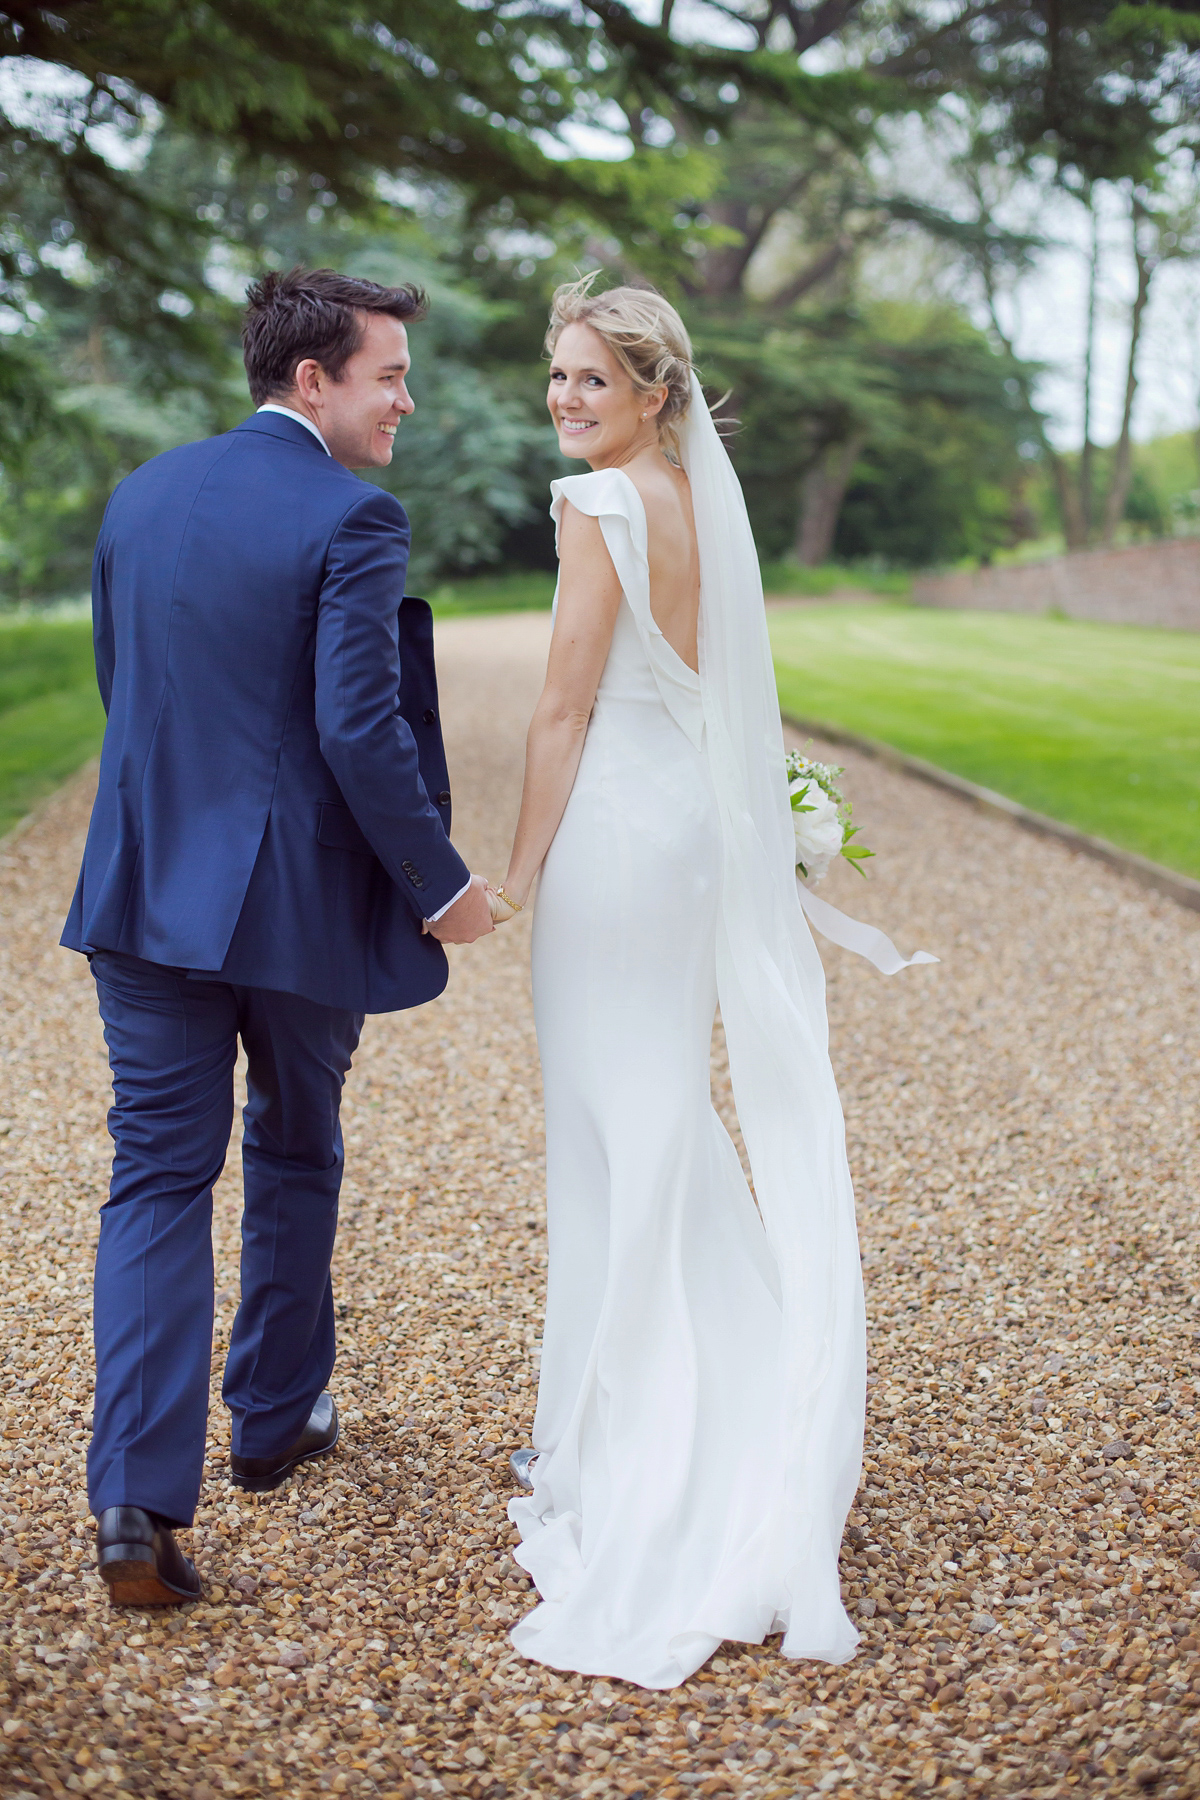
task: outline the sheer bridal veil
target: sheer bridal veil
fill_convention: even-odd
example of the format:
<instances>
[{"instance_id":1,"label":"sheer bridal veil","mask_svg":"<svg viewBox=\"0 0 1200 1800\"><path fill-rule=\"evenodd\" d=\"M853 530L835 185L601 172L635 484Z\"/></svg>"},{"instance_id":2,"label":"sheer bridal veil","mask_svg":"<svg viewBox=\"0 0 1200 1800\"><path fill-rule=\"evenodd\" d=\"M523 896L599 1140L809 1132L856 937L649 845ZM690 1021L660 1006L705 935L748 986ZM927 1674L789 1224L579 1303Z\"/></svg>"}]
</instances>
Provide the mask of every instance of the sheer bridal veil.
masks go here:
<instances>
[{"instance_id":1,"label":"sheer bridal veil","mask_svg":"<svg viewBox=\"0 0 1200 1800\"><path fill-rule=\"evenodd\" d=\"M717 952L718 993L737 1111L752 1170L755 1193L779 1272L782 1312L782 1411L779 1424L785 1459L783 1491L764 1498L765 1526L780 1551L768 1561L788 1572L777 1608L786 1654L842 1660L852 1654L858 1637L841 1604L836 1559L860 1472L865 1405L865 1321L854 1209L841 1110L828 1053L824 974L797 891L793 827L784 774L785 750L757 555L741 488L693 372L690 409L680 427L681 461L690 480L701 568L700 675L708 755L720 813L723 865Z\"/></svg>"}]
</instances>

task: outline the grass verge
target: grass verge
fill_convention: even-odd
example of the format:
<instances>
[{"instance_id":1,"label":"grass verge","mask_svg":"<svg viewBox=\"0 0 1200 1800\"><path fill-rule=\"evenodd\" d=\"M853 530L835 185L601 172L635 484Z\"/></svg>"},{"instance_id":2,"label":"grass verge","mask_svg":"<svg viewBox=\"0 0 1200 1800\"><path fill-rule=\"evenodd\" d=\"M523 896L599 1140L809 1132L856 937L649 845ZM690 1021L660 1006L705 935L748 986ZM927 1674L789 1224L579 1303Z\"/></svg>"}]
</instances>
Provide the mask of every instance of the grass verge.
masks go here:
<instances>
[{"instance_id":1,"label":"grass verge","mask_svg":"<svg viewBox=\"0 0 1200 1800\"><path fill-rule=\"evenodd\" d=\"M821 597L841 592L870 593L896 598L906 598L912 589L912 571L880 569L872 564L826 564L816 567L803 566L789 559L763 563L761 570L764 592L768 597L777 598L790 596Z\"/></svg>"},{"instance_id":2,"label":"grass verge","mask_svg":"<svg viewBox=\"0 0 1200 1800\"><path fill-rule=\"evenodd\" d=\"M775 610L769 620L783 710L881 740L1042 812L1192 876L1200 876L1200 635L1018 615L936 611L879 603Z\"/></svg>"},{"instance_id":3,"label":"grass verge","mask_svg":"<svg viewBox=\"0 0 1200 1800\"><path fill-rule=\"evenodd\" d=\"M493 575L473 576L454 583L438 585L426 595L436 618L442 618L492 612L550 609L554 596L555 578L554 572L534 570L514 570Z\"/></svg>"},{"instance_id":4,"label":"grass verge","mask_svg":"<svg viewBox=\"0 0 1200 1800\"><path fill-rule=\"evenodd\" d=\"M104 728L104 715L95 682L90 621L71 619L0 624L0 835L10 830L34 805L99 750Z\"/></svg>"},{"instance_id":5,"label":"grass verge","mask_svg":"<svg viewBox=\"0 0 1200 1800\"><path fill-rule=\"evenodd\" d=\"M498 611L547 609L553 601L555 578L553 571L514 570L495 574L473 576L436 587L427 595L437 618ZM785 560L763 564L762 573L765 593L773 597L801 596L818 598L843 592L876 594L893 598L905 598L911 590L911 572L883 571L868 565L824 565L813 569Z\"/></svg>"}]
</instances>

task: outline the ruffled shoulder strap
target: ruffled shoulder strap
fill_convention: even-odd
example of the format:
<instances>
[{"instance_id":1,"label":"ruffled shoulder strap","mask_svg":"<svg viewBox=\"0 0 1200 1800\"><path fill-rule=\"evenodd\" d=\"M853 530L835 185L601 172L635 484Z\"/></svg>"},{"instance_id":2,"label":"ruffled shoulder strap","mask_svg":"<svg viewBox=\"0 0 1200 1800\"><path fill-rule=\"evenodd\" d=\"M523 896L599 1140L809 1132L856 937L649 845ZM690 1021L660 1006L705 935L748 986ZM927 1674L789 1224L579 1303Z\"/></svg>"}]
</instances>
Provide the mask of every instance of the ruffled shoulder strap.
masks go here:
<instances>
[{"instance_id":1,"label":"ruffled shoulder strap","mask_svg":"<svg viewBox=\"0 0 1200 1800\"><path fill-rule=\"evenodd\" d=\"M647 520L642 499L632 480L619 469L605 469L552 480L551 514L555 523L557 548L564 501L568 501L581 512L597 518L626 600L632 613L663 702L686 734L699 746L703 735L703 718L698 677L667 642L653 618L650 605Z\"/></svg>"},{"instance_id":2,"label":"ruffled shoulder strap","mask_svg":"<svg viewBox=\"0 0 1200 1800\"><path fill-rule=\"evenodd\" d=\"M640 496L631 479L618 469L603 469L557 479L551 482L552 502L550 510L555 526L557 549L560 532L563 506L567 500L581 512L598 519L624 591L637 614L637 600L630 588L645 594L647 614L649 610L648 585L649 581L646 515Z\"/></svg>"}]
</instances>

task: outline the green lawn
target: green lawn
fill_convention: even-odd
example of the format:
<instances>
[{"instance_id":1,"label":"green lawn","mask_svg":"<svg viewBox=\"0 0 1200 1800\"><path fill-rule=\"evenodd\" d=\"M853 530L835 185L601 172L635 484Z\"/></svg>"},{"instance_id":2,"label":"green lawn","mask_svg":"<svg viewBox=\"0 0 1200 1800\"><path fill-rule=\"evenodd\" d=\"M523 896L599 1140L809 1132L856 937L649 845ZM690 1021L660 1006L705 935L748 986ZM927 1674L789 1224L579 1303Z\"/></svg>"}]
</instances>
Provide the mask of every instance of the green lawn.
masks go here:
<instances>
[{"instance_id":1,"label":"green lawn","mask_svg":"<svg viewBox=\"0 0 1200 1800\"><path fill-rule=\"evenodd\" d=\"M487 575L479 575L431 588L425 596L430 602L436 619L483 613L549 609L553 601L555 582L554 572L518 569Z\"/></svg>"},{"instance_id":2,"label":"green lawn","mask_svg":"<svg viewBox=\"0 0 1200 1800\"><path fill-rule=\"evenodd\" d=\"M1200 877L1200 635L1011 615L943 612L870 602L773 609L769 616L784 710L882 740L1044 812L1190 874ZM99 749L104 724L93 673L90 624L82 619L0 622L0 834ZM548 604L553 578L521 573L467 581L433 596L440 616Z\"/></svg>"},{"instance_id":3,"label":"green lawn","mask_svg":"<svg viewBox=\"0 0 1200 1800\"><path fill-rule=\"evenodd\" d=\"M0 835L6 832L44 796L99 750L105 719L96 686L90 621L67 620L0 622Z\"/></svg>"},{"instance_id":4,"label":"green lawn","mask_svg":"<svg viewBox=\"0 0 1200 1800\"><path fill-rule=\"evenodd\" d=\"M1200 876L1200 635L1028 616L925 610L885 602L773 609L769 619L784 712L881 740L1052 816L1193 876Z\"/></svg>"}]
</instances>

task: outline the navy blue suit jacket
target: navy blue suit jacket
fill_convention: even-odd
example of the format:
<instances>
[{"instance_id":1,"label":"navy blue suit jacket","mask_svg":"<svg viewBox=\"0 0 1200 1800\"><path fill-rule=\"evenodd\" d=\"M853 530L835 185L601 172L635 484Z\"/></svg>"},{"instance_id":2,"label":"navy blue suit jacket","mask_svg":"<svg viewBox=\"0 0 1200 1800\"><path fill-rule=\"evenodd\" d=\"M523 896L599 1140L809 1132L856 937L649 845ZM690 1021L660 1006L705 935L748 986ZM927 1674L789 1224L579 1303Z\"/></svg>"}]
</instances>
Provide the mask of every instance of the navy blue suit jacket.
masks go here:
<instances>
[{"instance_id":1,"label":"navy blue suit jacket","mask_svg":"<svg viewBox=\"0 0 1200 1800\"><path fill-rule=\"evenodd\" d=\"M93 597L97 674L108 722L83 866L62 943L81 952L107 949L245 984L294 992L326 1005L373 1013L419 1004L443 990L448 972L443 950L420 926L465 884L469 872L449 841L450 799L437 708L431 613L424 600L403 598L410 528L398 500L337 464L299 422L266 412L221 436L160 454L122 481L109 503L94 558Z\"/></svg>"}]
</instances>

